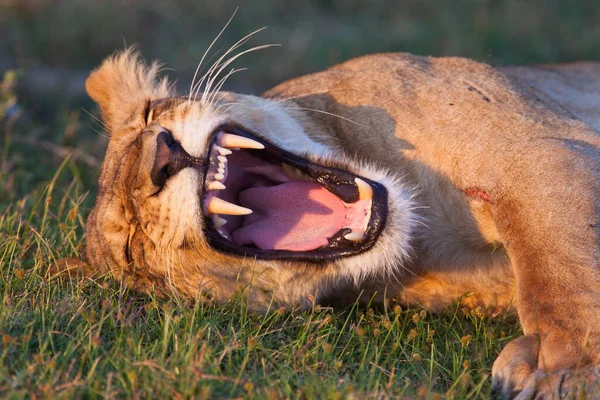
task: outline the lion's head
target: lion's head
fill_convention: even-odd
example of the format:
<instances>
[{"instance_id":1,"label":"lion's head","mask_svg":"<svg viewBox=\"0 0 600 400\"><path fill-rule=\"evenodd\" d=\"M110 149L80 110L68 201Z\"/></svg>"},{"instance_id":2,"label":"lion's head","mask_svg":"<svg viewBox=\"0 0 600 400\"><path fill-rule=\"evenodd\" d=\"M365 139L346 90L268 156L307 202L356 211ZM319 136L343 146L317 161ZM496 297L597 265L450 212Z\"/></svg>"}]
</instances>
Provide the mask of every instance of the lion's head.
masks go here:
<instances>
[{"instance_id":1,"label":"lion's head","mask_svg":"<svg viewBox=\"0 0 600 400\"><path fill-rule=\"evenodd\" d=\"M276 101L214 90L178 97L165 79L158 79L158 65L144 66L135 52L126 51L106 60L86 81L88 94L99 104L110 139L101 175L98 197L86 228L86 252L88 261L96 268L109 271L136 289L178 293L196 298L206 293L221 302L243 287L252 307L260 309L273 302L285 305L306 304L345 282L355 283L370 275L393 273L406 258L413 218L410 196L395 176L368 161L344 154L343 144L322 136L317 124L290 102Z\"/></svg>"}]
</instances>

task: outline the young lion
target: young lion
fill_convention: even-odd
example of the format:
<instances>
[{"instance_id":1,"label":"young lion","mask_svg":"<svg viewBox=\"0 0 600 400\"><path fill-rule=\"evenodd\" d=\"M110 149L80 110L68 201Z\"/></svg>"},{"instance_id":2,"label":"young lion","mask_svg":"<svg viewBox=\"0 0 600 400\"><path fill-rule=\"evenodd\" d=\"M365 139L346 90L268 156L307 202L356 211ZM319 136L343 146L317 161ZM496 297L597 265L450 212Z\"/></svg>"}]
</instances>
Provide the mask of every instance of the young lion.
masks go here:
<instances>
[{"instance_id":1,"label":"young lion","mask_svg":"<svg viewBox=\"0 0 600 400\"><path fill-rule=\"evenodd\" d=\"M323 72L287 81L259 97L221 92L217 67L182 97L175 95L166 80L157 80L158 66L145 67L134 52L126 51L106 60L89 78L85 88L99 106L111 138L102 171L98 198L87 224L87 260L95 270L108 271L138 290L176 293L195 298L209 294L217 303L225 301L242 286L251 306L259 311L274 303L291 306L334 298L350 299L363 289L437 311L469 292L463 301L469 306L484 306L499 310L515 306L525 335L508 344L493 366L493 385L506 398L574 393L582 382L590 388L598 382L600 359L600 179L600 64L582 63L558 66L499 69L461 58L432 58L401 54L381 54L354 59Z\"/></svg>"}]
</instances>

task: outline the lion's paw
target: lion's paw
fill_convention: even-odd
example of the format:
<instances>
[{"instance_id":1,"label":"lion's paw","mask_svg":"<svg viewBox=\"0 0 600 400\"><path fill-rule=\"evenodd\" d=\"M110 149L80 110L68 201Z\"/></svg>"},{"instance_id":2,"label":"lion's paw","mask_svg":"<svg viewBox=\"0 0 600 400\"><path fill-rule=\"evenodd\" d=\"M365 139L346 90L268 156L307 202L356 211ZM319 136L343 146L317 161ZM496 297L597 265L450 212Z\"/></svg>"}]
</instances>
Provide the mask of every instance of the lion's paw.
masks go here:
<instances>
[{"instance_id":1,"label":"lion's paw","mask_svg":"<svg viewBox=\"0 0 600 400\"><path fill-rule=\"evenodd\" d=\"M492 370L492 392L494 397L504 399L512 399L522 395L529 399L534 393L529 393L531 380L535 372L537 365L537 360L539 349L539 338L535 335L526 335L513 340L504 348L494 363Z\"/></svg>"},{"instance_id":2,"label":"lion's paw","mask_svg":"<svg viewBox=\"0 0 600 400\"><path fill-rule=\"evenodd\" d=\"M537 368L539 347L539 338L535 335L527 335L516 339L509 343L501 353L494 364L492 371L492 397L498 399L528 400L533 399L539 400L554 399L600 399L600 366L585 367L572 370L561 370L549 373Z\"/></svg>"},{"instance_id":3,"label":"lion's paw","mask_svg":"<svg viewBox=\"0 0 600 400\"><path fill-rule=\"evenodd\" d=\"M600 367L590 367L573 371L562 370L552 373L546 373L541 370L535 371L522 382L518 390L509 382L504 382L496 380L492 390L494 398L503 399L528 400L533 399L537 400L558 399L600 399Z\"/></svg>"}]
</instances>

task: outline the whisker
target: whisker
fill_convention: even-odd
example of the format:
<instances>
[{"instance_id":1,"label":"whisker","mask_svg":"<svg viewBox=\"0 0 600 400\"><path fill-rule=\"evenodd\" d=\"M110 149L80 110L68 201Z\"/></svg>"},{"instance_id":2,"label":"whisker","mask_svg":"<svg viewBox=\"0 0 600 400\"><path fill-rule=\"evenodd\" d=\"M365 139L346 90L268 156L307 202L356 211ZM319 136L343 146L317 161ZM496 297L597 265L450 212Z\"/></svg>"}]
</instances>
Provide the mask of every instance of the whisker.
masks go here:
<instances>
[{"instance_id":1,"label":"whisker","mask_svg":"<svg viewBox=\"0 0 600 400\"><path fill-rule=\"evenodd\" d=\"M280 104L284 102L317 94L323 94L330 93L336 91L345 91L348 89L333 89L329 90L324 90L304 93L298 95L276 100L272 99L267 99L270 101L265 104L257 106L247 106L256 109L262 109L275 106ZM325 114L339 118L358 125L366 128L370 127L357 122L347 118L340 115L321 110L298 106L295 107L291 106L285 106L286 108L291 109L295 109L311 111ZM239 103L227 103L220 106L217 110L224 105L235 104Z\"/></svg>"},{"instance_id":2,"label":"whisker","mask_svg":"<svg viewBox=\"0 0 600 400\"><path fill-rule=\"evenodd\" d=\"M104 121L97 117L87 110L85 108L81 107L82 112L83 111L90 116L93 120L95 122L102 128L106 130L108 130L108 128Z\"/></svg>"},{"instance_id":3,"label":"whisker","mask_svg":"<svg viewBox=\"0 0 600 400\"><path fill-rule=\"evenodd\" d=\"M103 137L108 140L110 140L110 136L106 134L106 133L101 130L99 130L93 126L92 125L88 125L88 127L98 134L98 135Z\"/></svg>"},{"instance_id":4,"label":"whisker","mask_svg":"<svg viewBox=\"0 0 600 400\"><path fill-rule=\"evenodd\" d=\"M219 112L219 110L223 107L228 106L228 108L223 111L222 112L222 113L227 115L227 117L229 112L234 106L239 105L241 105L241 103L237 102L228 102L230 103L225 103L218 106L215 110L215 112Z\"/></svg>"},{"instance_id":5,"label":"whisker","mask_svg":"<svg viewBox=\"0 0 600 400\"><path fill-rule=\"evenodd\" d=\"M210 79L211 74L220 66L224 58L229 54L247 42L251 37L267 28L263 27L248 34L239 40L230 47L222 56L218 58L216 62L212 64L208 70L202 77L196 85L191 88L190 96L194 93L194 99L196 98L199 91L205 79Z\"/></svg>"},{"instance_id":6,"label":"whisker","mask_svg":"<svg viewBox=\"0 0 600 400\"><path fill-rule=\"evenodd\" d=\"M368 129L371 127L365 125L358 122L334 113L331 113L326 111L309 108L303 107L287 107L290 109L296 109L310 111L319 113L335 117L357 125Z\"/></svg>"},{"instance_id":7,"label":"whisker","mask_svg":"<svg viewBox=\"0 0 600 400\"><path fill-rule=\"evenodd\" d=\"M265 107L271 105L280 104L286 101L290 101L295 99L302 98L317 94L327 94L336 91L345 91L348 89L329 89L327 90L323 90L311 92L304 93L297 95L275 100L276 99L268 99L270 100L269 104L265 105Z\"/></svg>"},{"instance_id":8,"label":"whisker","mask_svg":"<svg viewBox=\"0 0 600 400\"><path fill-rule=\"evenodd\" d=\"M194 85L194 82L196 78L202 64L206 56L212 47L223 33L231 22L238 10L238 6L236 8L231 16L228 21L215 38L211 43L203 55L197 67L192 80L190 88L190 93L188 97L188 102L191 101L191 97Z\"/></svg>"},{"instance_id":9,"label":"whisker","mask_svg":"<svg viewBox=\"0 0 600 400\"><path fill-rule=\"evenodd\" d=\"M193 87L192 92L194 92L194 99L196 98L201 86L205 79L207 79L218 66L221 65L222 60L230 53L235 50L239 47L244 44L255 34L266 28L264 27L257 30L247 35L234 44L220 57L214 62L206 73L202 77L198 83Z\"/></svg>"},{"instance_id":10,"label":"whisker","mask_svg":"<svg viewBox=\"0 0 600 400\"><path fill-rule=\"evenodd\" d=\"M273 47L277 47L281 44L265 44L267 45L262 45L251 48L241 52L236 55L232 57L225 63L223 65L217 72L215 76L208 82L206 90L201 99L201 103L205 104L204 103L205 99L205 94L210 92L210 90L215 80L227 66L233 62L238 58L245 54L263 49Z\"/></svg>"},{"instance_id":11,"label":"whisker","mask_svg":"<svg viewBox=\"0 0 600 400\"><path fill-rule=\"evenodd\" d=\"M206 59L206 65L210 65L205 69L207 70L203 70L206 68L200 68L204 71L202 71L202 76L199 81L194 84L193 83L193 88L188 94L188 96L192 96L194 91L200 86L204 77L208 72L212 66L216 63L219 58L222 57L225 52L224 48L220 48L220 49L214 51L214 52L210 57Z\"/></svg>"},{"instance_id":12,"label":"whisker","mask_svg":"<svg viewBox=\"0 0 600 400\"><path fill-rule=\"evenodd\" d=\"M247 42L252 37L258 33L266 29L266 27L262 27L248 34L239 40L230 47L211 67L198 83L196 86L195 91L196 92L194 98L196 98L201 86L206 78L209 82L213 80L211 79L212 75L221 65L226 56L236 50ZM202 98L204 100L204 94ZM207 91L205 88L205 92Z\"/></svg>"},{"instance_id":13,"label":"whisker","mask_svg":"<svg viewBox=\"0 0 600 400\"><path fill-rule=\"evenodd\" d=\"M325 90L323 91L319 91L309 92L276 100L274 99L266 99L270 101L262 105L254 106L249 105L246 107L250 107L257 110L264 109L278 105L286 101L290 101L294 99L305 97L315 94L322 94L329 93L335 90ZM230 103L225 103L218 106L214 111L218 111L225 106L229 106L229 108L223 113L225 113L235 105L239 105L242 103L236 102L228 102ZM339 90L344 90L343 88Z\"/></svg>"},{"instance_id":14,"label":"whisker","mask_svg":"<svg viewBox=\"0 0 600 400\"><path fill-rule=\"evenodd\" d=\"M215 98L228 78L235 73L247 70L247 68L241 68L237 69L233 69L219 81L215 87L215 91L214 89L212 96L208 99L208 104L212 106L215 99Z\"/></svg>"}]
</instances>

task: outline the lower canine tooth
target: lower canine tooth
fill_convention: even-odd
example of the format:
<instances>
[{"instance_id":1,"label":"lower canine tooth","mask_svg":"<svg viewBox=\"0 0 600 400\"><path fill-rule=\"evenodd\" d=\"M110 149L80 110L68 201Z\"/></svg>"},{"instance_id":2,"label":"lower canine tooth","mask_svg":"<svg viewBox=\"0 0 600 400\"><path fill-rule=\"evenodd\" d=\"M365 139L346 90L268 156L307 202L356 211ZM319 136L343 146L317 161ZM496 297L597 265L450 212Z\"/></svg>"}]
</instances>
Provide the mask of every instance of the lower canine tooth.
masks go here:
<instances>
[{"instance_id":1,"label":"lower canine tooth","mask_svg":"<svg viewBox=\"0 0 600 400\"><path fill-rule=\"evenodd\" d=\"M363 180L359 178L355 178L355 183L357 184L359 193L359 200L368 200L372 199L373 195L373 191L372 188L368 183Z\"/></svg>"},{"instance_id":2,"label":"lower canine tooth","mask_svg":"<svg viewBox=\"0 0 600 400\"><path fill-rule=\"evenodd\" d=\"M208 189L211 190L222 190L226 189L226 186L222 183L218 181L213 181L208 185Z\"/></svg>"},{"instance_id":3,"label":"lower canine tooth","mask_svg":"<svg viewBox=\"0 0 600 400\"><path fill-rule=\"evenodd\" d=\"M253 211L250 209L233 204L221 199L217 197L211 197L208 202L206 206L209 213L214 214L237 215L247 215L252 213Z\"/></svg>"},{"instance_id":4,"label":"lower canine tooth","mask_svg":"<svg viewBox=\"0 0 600 400\"><path fill-rule=\"evenodd\" d=\"M343 236L348 240L355 242L361 241L362 240L364 236L363 233L357 232L352 232Z\"/></svg>"},{"instance_id":5,"label":"lower canine tooth","mask_svg":"<svg viewBox=\"0 0 600 400\"><path fill-rule=\"evenodd\" d=\"M213 216L213 222L214 226L218 229L225 225L227 222L227 220L218 216Z\"/></svg>"},{"instance_id":6,"label":"lower canine tooth","mask_svg":"<svg viewBox=\"0 0 600 400\"><path fill-rule=\"evenodd\" d=\"M264 149L264 145L252 139L237 135L225 133L223 133L219 141L220 146L227 148L237 148L260 149Z\"/></svg>"}]
</instances>

